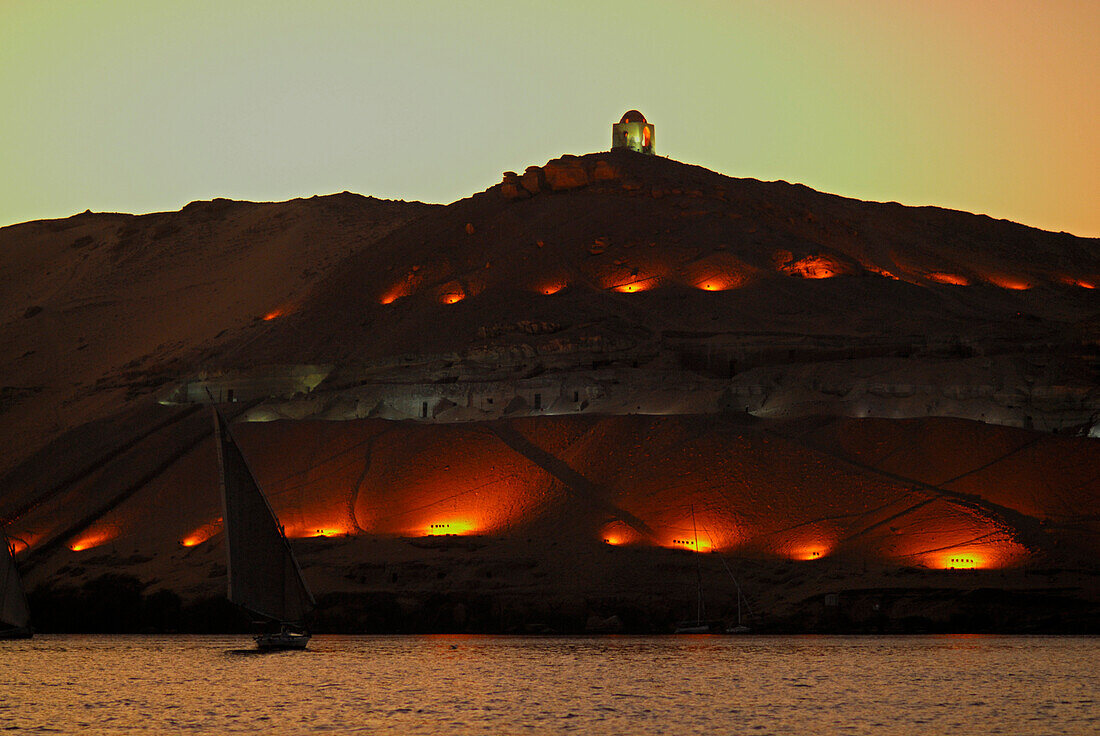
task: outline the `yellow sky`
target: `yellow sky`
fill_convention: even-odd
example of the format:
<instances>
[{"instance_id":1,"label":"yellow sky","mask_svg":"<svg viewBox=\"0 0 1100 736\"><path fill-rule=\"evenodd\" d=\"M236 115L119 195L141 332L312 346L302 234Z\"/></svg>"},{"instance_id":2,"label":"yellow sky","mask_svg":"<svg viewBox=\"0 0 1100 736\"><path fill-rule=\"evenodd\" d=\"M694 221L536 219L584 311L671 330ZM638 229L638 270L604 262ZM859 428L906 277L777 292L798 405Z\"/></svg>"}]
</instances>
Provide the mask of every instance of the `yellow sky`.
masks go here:
<instances>
[{"instance_id":1,"label":"yellow sky","mask_svg":"<svg viewBox=\"0 0 1100 736\"><path fill-rule=\"evenodd\" d=\"M631 2L494 2L206 0L4 0L0 8L0 225L91 210L141 212L177 209L191 200L217 197L272 200L349 190L381 197L449 202L495 184L503 170L518 170L563 154L607 149L611 124L628 108L639 108L655 126L659 153L735 176L782 179L857 198L952 207L1086 236L1100 236L1100 1L874 0Z\"/></svg>"}]
</instances>

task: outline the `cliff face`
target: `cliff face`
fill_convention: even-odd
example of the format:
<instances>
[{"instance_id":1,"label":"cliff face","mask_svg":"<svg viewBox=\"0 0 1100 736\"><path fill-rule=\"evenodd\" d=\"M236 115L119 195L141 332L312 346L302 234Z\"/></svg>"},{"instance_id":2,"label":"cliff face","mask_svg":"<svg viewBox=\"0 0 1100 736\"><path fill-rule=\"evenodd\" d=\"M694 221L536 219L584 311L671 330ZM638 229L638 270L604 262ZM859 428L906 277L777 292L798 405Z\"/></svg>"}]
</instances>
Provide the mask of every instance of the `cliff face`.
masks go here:
<instances>
[{"instance_id":1,"label":"cliff face","mask_svg":"<svg viewBox=\"0 0 1100 736\"><path fill-rule=\"evenodd\" d=\"M617 599L648 610L695 573L682 556L697 547L738 558L759 599L789 613L860 566L889 588L898 569L1015 571L1012 586L1034 587L1023 572L1045 566L1072 588L1096 557L1097 440L1085 438L1100 418L1097 364L1100 243L964 213L853 201L788 184L735 179L669 160L621 151L555 160L446 207L338 195L283 203L194 202L180 212L141 216L91 214L0 229L3 391L0 513L34 584L56 585L121 571L191 599L220 592L220 519L208 400L228 401L244 450L303 559L306 576L320 593L336 596L410 595L422 605L460 589L487 596ZM973 579L934 577L905 585L973 586ZM575 615L605 617L619 609L581 603Z\"/></svg>"}]
</instances>

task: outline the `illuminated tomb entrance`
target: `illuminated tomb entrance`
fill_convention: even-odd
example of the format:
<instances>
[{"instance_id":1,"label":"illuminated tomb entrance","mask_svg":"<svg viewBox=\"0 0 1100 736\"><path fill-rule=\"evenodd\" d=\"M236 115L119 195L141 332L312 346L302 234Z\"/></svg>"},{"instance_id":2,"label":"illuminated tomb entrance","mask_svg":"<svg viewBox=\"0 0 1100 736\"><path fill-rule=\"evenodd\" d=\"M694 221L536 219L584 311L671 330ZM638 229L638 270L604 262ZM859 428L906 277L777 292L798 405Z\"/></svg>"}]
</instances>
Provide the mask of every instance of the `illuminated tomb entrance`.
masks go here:
<instances>
[{"instance_id":1,"label":"illuminated tomb entrance","mask_svg":"<svg viewBox=\"0 0 1100 736\"><path fill-rule=\"evenodd\" d=\"M619 123L613 124L612 149L625 148L641 153L654 154L654 126L648 123L643 115L638 110L630 110L623 115Z\"/></svg>"}]
</instances>

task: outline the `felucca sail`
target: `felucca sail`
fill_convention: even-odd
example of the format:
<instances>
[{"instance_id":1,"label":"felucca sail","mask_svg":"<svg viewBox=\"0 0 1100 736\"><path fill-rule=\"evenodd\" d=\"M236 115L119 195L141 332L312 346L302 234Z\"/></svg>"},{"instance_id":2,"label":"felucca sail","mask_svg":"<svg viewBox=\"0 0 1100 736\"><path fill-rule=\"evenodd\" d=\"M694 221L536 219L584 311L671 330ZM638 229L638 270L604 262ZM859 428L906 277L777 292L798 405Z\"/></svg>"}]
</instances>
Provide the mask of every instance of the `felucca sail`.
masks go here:
<instances>
[{"instance_id":1,"label":"felucca sail","mask_svg":"<svg viewBox=\"0 0 1100 736\"><path fill-rule=\"evenodd\" d=\"M216 437L221 475L225 535L228 552L228 599L254 614L285 623L301 622L314 603L277 519L251 472L222 415L215 409Z\"/></svg>"},{"instance_id":2,"label":"felucca sail","mask_svg":"<svg viewBox=\"0 0 1100 736\"><path fill-rule=\"evenodd\" d=\"M0 631L7 629L27 629L30 617L25 594L20 577L16 568L12 549L6 536L0 530L0 543L3 547L3 551L0 555Z\"/></svg>"}]
</instances>

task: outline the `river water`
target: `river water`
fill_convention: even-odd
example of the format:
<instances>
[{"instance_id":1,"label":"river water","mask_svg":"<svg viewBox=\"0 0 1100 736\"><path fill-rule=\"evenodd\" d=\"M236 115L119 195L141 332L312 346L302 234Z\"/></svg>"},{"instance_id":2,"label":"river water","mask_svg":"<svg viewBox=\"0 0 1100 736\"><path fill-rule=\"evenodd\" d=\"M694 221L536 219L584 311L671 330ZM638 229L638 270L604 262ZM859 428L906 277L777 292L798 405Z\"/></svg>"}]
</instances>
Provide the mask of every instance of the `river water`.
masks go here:
<instances>
[{"instance_id":1,"label":"river water","mask_svg":"<svg viewBox=\"0 0 1100 736\"><path fill-rule=\"evenodd\" d=\"M255 654L247 637L39 636L29 641L0 643L0 728L19 733L279 733L521 734L562 733L597 734L822 734L1100 734L1100 637L608 637L604 638L434 637L314 637L307 652Z\"/></svg>"}]
</instances>

